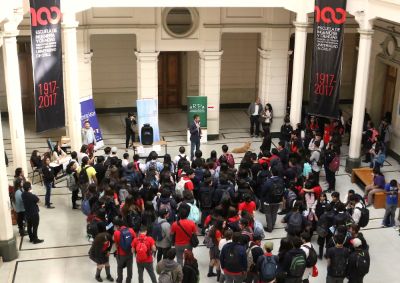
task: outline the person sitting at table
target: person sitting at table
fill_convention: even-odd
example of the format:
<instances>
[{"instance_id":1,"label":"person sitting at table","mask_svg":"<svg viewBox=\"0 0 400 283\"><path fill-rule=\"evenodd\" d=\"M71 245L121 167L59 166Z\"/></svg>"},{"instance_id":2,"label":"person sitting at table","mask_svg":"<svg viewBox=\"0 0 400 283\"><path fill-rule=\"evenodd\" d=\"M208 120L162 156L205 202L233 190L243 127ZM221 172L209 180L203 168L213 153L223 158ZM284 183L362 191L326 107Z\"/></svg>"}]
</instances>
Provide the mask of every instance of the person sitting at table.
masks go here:
<instances>
[{"instance_id":1,"label":"person sitting at table","mask_svg":"<svg viewBox=\"0 0 400 283\"><path fill-rule=\"evenodd\" d=\"M68 155L62 150L62 149L58 142L57 142L54 147L54 149L52 153L52 161L57 161L62 159Z\"/></svg>"},{"instance_id":2,"label":"person sitting at table","mask_svg":"<svg viewBox=\"0 0 400 283\"><path fill-rule=\"evenodd\" d=\"M39 151L34 149L31 155L30 161L32 165L38 169L41 169L43 166L43 162L42 157L44 156L41 156Z\"/></svg>"}]
</instances>

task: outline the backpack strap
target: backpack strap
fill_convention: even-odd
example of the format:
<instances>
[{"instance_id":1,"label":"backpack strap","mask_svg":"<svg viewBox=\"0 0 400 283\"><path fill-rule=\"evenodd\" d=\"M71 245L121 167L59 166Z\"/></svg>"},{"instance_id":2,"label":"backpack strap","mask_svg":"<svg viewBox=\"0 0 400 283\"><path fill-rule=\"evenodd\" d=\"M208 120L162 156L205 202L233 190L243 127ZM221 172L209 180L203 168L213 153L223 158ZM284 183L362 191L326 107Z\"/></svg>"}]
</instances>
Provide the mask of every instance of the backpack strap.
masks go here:
<instances>
[{"instance_id":1,"label":"backpack strap","mask_svg":"<svg viewBox=\"0 0 400 283\"><path fill-rule=\"evenodd\" d=\"M183 227L180 223L178 219L177 224L181 229L189 238L190 240L191 236L189 234Z\"/></svg>"}]
</instances>

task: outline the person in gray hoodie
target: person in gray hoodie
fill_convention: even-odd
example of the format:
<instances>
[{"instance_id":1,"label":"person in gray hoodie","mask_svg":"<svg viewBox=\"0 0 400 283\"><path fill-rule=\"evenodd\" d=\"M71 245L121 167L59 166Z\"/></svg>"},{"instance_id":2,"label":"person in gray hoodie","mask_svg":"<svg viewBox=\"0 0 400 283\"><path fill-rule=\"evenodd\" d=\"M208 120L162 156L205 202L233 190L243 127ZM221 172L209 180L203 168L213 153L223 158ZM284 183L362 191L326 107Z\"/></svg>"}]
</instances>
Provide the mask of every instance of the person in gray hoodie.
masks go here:
<instances>
[{"instance_id":1,"label":"person in gray hoodie","mask_svg":"<svg viewBox=\"0 0 400 283\"><path fill-rule=\"evenodd\" d=\"M183 279L183 274L181 265L179 264L174 260L176 256L176 249L172 248L167 251L166 251L164 259L157 263L156 270L157 274L159 274L159 281L157 282L163 283L172 282L177 283L181 283Z\"/></svg>"},{"instance_id":2,"label":"person in gray hoodie","mask_svg":"<svg viewBox=\"0 0 400 283\"><path fill-rule=\"evenodd\" d=\"M160 262L163 257L165 258L166 253L171 247L172 246L171 241L171 234L170 236L171 227L170 223L168 221L169 216L169 212L168 209L160 209L159 213L159 217L157 218L155 226L158 223L161 227L161 235L159 235L163 238L161 240L157 240L158 237L155 237L157 250L157 262Z\"/></svg>"}]
</instances>

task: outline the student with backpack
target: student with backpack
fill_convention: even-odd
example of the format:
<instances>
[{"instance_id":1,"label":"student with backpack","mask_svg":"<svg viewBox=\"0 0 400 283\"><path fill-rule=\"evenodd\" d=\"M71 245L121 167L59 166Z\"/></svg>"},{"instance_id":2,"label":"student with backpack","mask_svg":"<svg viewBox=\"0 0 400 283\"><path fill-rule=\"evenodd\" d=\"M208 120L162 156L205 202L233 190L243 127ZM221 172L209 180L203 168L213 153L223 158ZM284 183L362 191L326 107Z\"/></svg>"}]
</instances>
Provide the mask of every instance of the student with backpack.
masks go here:
<instances>
[{"instance_id":1,"label":"student with backpack","mask_svg":"<svg viewBox=\"0 0 400 283\"><path fill-rule=\"evenodd\" d=\"M291 212L285 215L286 216L282 219L282 223L287 223L286 230L288 234L288 235L295 236L299 236L309 224L307 220L302 214L300 210L301 208L302 203L298 202L296 202L293 207Z\"/></svg>"},{"instance_id":2,"label":"student with backpack","mask_svg":"<svg viewBox=\"0 0 400 283\"><path fill-rule=\"evenodd\" d=\"M302 243L301 239L297 236L293 236L290 240L293 248L286 253L283 260L283 270L287 275L284 282L287 283L302 283L302 278L304 274L306 267L306 254L301 248Z\"/></svg>"},{"instance_id":3,"label":"student with backpack","mask_svg":"<svg viewBox=\"0 0 400 283\"><path fill-rule=\"evenodd\" d=\"M126 266L127 270L127 275L126 282L130 283L132 279L132 273L133 255L132 250L133 246L133 242L136 237L136 235L133 229L126 226L125 225L122 218L118 216L119 217L115 217L113 223L115 228L114 235L113 239L116 246L117 273L117 278L116 283L122 283L123 279L123 270Z\"/></svg>"},{"instance_id":4,"label":"student with backpack","mask_svg":"<svg viewBox=\"0 0 400 283\"><path fill-rule=\"evenodd\" d=\"M222 157L225 157L226 159L226 163L228 164L229 168L233 168L235 167L235 163L234 158L232 154L228 152L229 147L225 144L223 145L222 146L222 150L223 154L222 154L219 159L220 161Z\"/></svg>"},{"instance_id":5,"label":"student with backpack","mask_svg":"<svg viewBox=\"0 0 400 283\"><path fill-rule=\"evenodd\" d=\"M278 258L279 257L272 254L273 246L273 242L271 242L267 241L264 245L265 253L257 258L256 269L258 271L259 283L268 283L275 282L276 277L277 273Z\"/></svg>"},{"instance_id":6,"label":"student with backpack","mask_svg":"<svg viewBox=\"0 0 400 283\"><path fill-rule=\"evenodd\" d=\"M272 232L275 225L280 203L282 202L284 194L285 186L283 179L279 177L279 173L276 167L271 168L272 177L267 179L261 187L261 197L265 215L267 225L264 229L268 232Z\"/></svg>"},{"instance_id":7,"label":"student with backpack","mask_svg":"<svg viewBox=\"0 0 400 283\"><path fill-rule=\"evenodd\" d=\"M81 166L76 169L76 171L78 175L78 182L81 190L82 196L84 199L86 196L87 189L90 183L91 185L92 183L97 184L97 180L96 173L95 169L91 166L89 164L89 157L86 156L82 158L82 161Z\"/></svg>"},{"instance_id":8,"label":"student with backpack","mask_svg":"<svg viewBox=\"0 0 400 283\"><path fill-rule=\"evenodd\" d=\"M264 239L259 235L255 235L250 243L248 248L246 252L247 256L247 276L245 282L248 283L258 283L259 281L259 277L257 267L258 258L262 256L263 256L264 253L262 248L261 247L261 241Z\"/></svg>"},{"instance_id":9,"label":"student with backpack","mask_svg":"<svg viewBox=\"0 0 400 283\"><path fill-rule=\"evenodd\" d=\"M317 242L319 246L319 259L322 259L323 257L324 246L329 242L332 236L332 232L329 228L333 226L333 222L335 215L335 214L332 208L332 206L329 202L329 204L326 204L325 211L321 214L323 215L318 216L318 220L316 228L316 232L318 236Z\"/></svg>"},{"instance_id":10,"label":"student with backpack","mask_svg":"<svg viewBox=\"0 0 400 283\"><path fill-rule=\"evenodd\" d=\"M104 266L106 273L108 281L113 282L114 280L110 273L110 269L109 258L111 246L111 235L106 232L102 232L97 235L93 242L91 247L89 251L89 258L97 264L96 271L95 279L99 282L103 282L103 281L100 275ZM121 281L116 280L120 283Z\"/></svg>"},{"instance_id":11,"label":"student with backpack","mask_svg":"<svg viewBox=\"0 0 400 283\"><path fill-rule=\"evenodd\" d=\"M328 262L327 265L327 276L326 283L343 283L344 279L347 276L348 268L349 250L344 247L345 237L343 234L340 233L334 236L335 246L328 249L326 254Z\"/></svg>"},{"instance_id":12,"label":"student with backpack","mask_svg":"<svg viewBox=\"0 0 400 283\"><path fill-rule=\"evenodd\" d=\"M67 165L66 169L67 179L67 186L71 192L72 209L79 209L79 205L75 203L78 199L79 189L79 185L78 178L76 170L78 166L77 162L73 161L72 161Z\"/></svg>"},{"instance_id":13,"label":"student with backpack","mask_svg":"<svg viewBox=\"0 0 400 283\"><path fill-rule=\"evenodd\" d=\"M169 222L167 220L169 215L169 211L166 209L162 209L158 211L158 215L159 215L157 219L154 223L152 229L152 236L155 241L156 241L157 253L157 262L161 262L160 261L163 257L165 258L166 253L171 247L171 235L170 237L171 230L171 226Z\"/></svg>"},{"instance_id":14,"label":"student with backpack","mask_svg":"<svg viewBox=\"0 0 400 283\"><path fill-rule=\"evenodd\" d=\"M348 262L348 275L349 283L363 283L364 276L369 272L370 264L370 257L368 251L363 249L361 239L356 238L350 241L354 249L354 251L350 254Z\"/></svg>"},{"instance_id":15,"label":"student with backpack","mask_svg":"<svg viewBox=\"0 0 400 283\"><path fill-rule=\"evenodd\" d=\"M187 218L188 218L190 211L190 207L186 204L181 204L179 208L178 213L179 220L173 223L171 227L171 233L173 240L172 242L176 249L177 255L177 262L183 266L183 253L185 249L191 250L196 246L192 246L195 244L195 238L197 239L196 232L197 234L197 229L195 223ZM198 245L198 239L197 242Z\"/></svg>"},{"instance_id":16,"label":"student with backpack","mask_svg":"<svg viewBox=\"0 0 400 283\"><path fill-rule=\"evenodd\" d=\"M194 256L192 251L190 250L185 250L184 253L184 264L182 269L183 273L183 278L182 283L199 283L200 281L200 272L199 272L197 259ZM174 283L176 282L175 280Z\"/></svg>"},{"instance_id":17,"label":"student with backpack","mask_svg":"<svg viewBox=\"0 0 400 283\"><path fill-rule=\"evenodd\" d=\"M304 252L306 256L306 268L303 275L302 279L302 283L309 283L309 279L310 275L312 275L313 268L316 264L318 259L317 254L312 244L311 243L311 234L308 232L302 232L300 236L303 243L301 247L301 248Z\"/></svg>"},{"instance_id":18,"label":"student with backpack","mask_svg":"<svg viewBox=\"0 0 400 283\"><path fill-rule=\"evenodd\" d=\"M151 279L152 283L158 283L154 272L153 263L153 254L156 250L155 242L153 238L147 235L147 227L143 225L140 230L139 236L134 239L132 245L133 249L136 254L136 260L138 271L138 277L139 283L143 283L143 274L145 268Z\"/></svg>"},{"instance_id":19,"label":"student with backpack","mask_svg":"<svg viewBox=\"0 0 400 283\"><path fill-rule=\"evenodd\" d=\"M232 242L225 244L221 251L220 258L221 267L224 271L225 283L241 283L245 280L246 276L247 268L247 259L246 248L240 244L241 236L240 232L235 232L232 238Z\"/></svg>"},{"instance_id":20,"label":"student with backpack","mask_svg":"<svg viewBox=\"0 0 400 283\"><path fill-rule=\"evenodd\" d=\"M199 190L199 200L201 212L201 219L200 221L202 229L202 233L203 235L205 230L204 223L204 222L207 217L211 213L213 205L214 188L213 185L212 178L208 176L201 185L200 189Z\"/></svg>"},{"instance_id":21,"label":"student with backpack","mask_svg":"<svg viewBox=\"0 0 400 283\"><path fill-rule=\"evenodd\" d=\"M163 259L159 262L157 263L156 270L157 274L159 274L158 283L181 283L183 278L182 266L179 264L174 260L176 256L176 250L173 248L169 248L166 252Z\"/></svg>"}]
</instances>

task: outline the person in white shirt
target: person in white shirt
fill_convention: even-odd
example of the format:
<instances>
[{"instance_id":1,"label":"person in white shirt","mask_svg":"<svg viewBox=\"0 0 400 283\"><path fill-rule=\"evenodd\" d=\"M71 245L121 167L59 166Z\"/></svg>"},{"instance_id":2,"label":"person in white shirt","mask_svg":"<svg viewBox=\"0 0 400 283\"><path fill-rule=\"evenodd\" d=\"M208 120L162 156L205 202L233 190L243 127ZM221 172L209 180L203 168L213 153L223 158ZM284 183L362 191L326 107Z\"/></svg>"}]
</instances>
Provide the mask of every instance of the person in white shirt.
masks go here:
<instances>
[{"instance_id":1,"label":"person in white shirt","mask_svg":"<svg viewBox=\"0 0 400 283\"><path fill-rule=\"evenodd\" d=\"M89 121L87 119L84 123L84 129L83 127L81 131L82 139L82 144L85 145L93 144L94 146L96 145L96 141L94 129L91 126Z\"/></svg>"},{"instance_id":2,"label":"person in white shirt","mask_svg":"<svg viewBox=\"0 0 400 283\"><path fill-rule=\"evenodd\" d=\"M177 168L178 163L181 158L186 158L187 160L187 157L185 153L185 147L181 146L179 149L179 154L175 157L173 161L175 165L175 168Z\"/></svg>"},{"instance_id":3,"label":"person in white shirt","mask_svg":"<svg viewBox=\"0 0 400 283\"><path fill-rule=\"evenodd\" d=\"M312 166L312 170L314 181L317 183L319 183L319 178L321 167L318 163L320 158L321 153L320 146L320 142L321 141L318 140L314 141L314 145L310 158L310 162Z\"/></svg>"},{"instance_id":4,"label":"person in white shirt","mask_svg":"<svg viewBox=\"0 0 400 283\"><path fill-rule=\"evenodd\" d=\"M308 258L310 254L310 250L313 249L313 245L310 243L311 239L309 232L302 232L300 236L303 243L304 244L300 248L304 251L306 255L306 259ZM308 280L312 273L313 267L306 267L302 278L303 282L308 282Z\"/></svg>"},{"instance_id":5,"label":"person in white shirt","mask_svg":"<svg viewBox=\"0 0 400 283\"><path fill-rule=\"evenodd\" d=\"M127 167L129 163L129 155L128 153L124 153L123 155L122 166L123 168L127 168Z\"/></svg>"},{"instance_id":6,"label":"person in white shirt","mask_svg":"<svg viewBox=\"0 0 400 283\"><path fill-rule=\"evenodd\" d=\"M324 145L325 145L321 135L318 131L315 135L316 136L312 139L311 140L309 144L309 150L311 151L315 150L315 144L314 146L315 141L319 141L320 142L319 144L319 148L321 151L324 147Z\"/></svg>"},{"instance_id":7,"label":"person in white shirt","mask_svg":"<svg viewBox=\"0 0 400 283\"><path fill-rule=\"evenodd\" d=\"M353 209L352 212L352 218L355 224L358 224L360 220L361 216L361 211L363 207L363 205L359 198L355 195L351 195L350 197L349 195L349 200Z\"/></svg>"}]
</instances>

